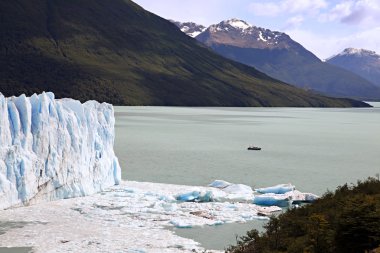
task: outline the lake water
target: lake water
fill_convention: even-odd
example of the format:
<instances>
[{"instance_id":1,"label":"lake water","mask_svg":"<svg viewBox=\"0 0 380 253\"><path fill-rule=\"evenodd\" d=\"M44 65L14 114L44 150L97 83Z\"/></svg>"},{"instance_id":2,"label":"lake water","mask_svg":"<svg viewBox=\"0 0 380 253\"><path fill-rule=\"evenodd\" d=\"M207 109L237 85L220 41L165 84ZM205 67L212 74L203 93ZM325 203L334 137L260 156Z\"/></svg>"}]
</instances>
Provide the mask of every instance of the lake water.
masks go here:
<instances>
[{"instance_id":1,"label":"lake water","mask_svg":"<svg viewBox=\"0 0 380 253\"><path fill-rule=\"evenodd\" d=\"M191 185L206 185L215 179L221 179L235 183L241 183L256 187L263 187L283 183L294 183L299 190L319 194L323 194L327 189L332 190L345 183L354 183L359 179L363 179L380 173L380 103L374 103L375 108L325 109L315 108L186 108L178 107L115 107L116 125L115 150L121 164L123 178L130 180ZM211 239L201 241L205 247L223 248L234 241L235 234L243 235L242 229L232 226L221 230L227 237L219 236L219 242ZM195 238L199 231L193 230L183 232L186 237ZM262 147L262 151L248 151L247 147L251 144Z\"/></svg>"}]
</instances>

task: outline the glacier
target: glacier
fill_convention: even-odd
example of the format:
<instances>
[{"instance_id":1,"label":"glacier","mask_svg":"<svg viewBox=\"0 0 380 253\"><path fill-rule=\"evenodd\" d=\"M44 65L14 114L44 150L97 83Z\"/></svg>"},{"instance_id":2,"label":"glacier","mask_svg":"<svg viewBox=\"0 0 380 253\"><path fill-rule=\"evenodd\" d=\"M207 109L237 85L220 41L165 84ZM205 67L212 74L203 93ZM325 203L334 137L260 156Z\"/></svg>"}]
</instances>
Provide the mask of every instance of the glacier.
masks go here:
<instances>
[{"instance_id":1,"label":"glacier","mask_svg":"<svg viewBox=\"0 0 380 253\"><path fill-rule=\"evenodd\" d=\"M0 92L0 210L16 206L26 205L31 203L89 195L103 190L107 187L120 183L121 173L119 163L113 149L115 135L114 130L115 119L112 105L90 101L84 103L71 99L55 99L54 93L44 92L38 95L13 97L5 98Z\"/></svg>"}]
</instances>

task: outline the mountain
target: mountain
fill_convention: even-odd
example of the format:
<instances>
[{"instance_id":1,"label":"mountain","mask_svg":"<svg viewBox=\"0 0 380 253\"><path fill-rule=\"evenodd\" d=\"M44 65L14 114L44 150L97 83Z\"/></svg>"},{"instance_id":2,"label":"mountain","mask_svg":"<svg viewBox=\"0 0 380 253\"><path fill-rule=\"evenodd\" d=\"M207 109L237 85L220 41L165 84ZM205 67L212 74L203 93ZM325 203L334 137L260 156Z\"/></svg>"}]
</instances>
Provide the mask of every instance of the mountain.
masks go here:
<instances>
[{"instance_id":1,"label":"mountain","mask_svg":"<svg viewBox=\"0 0 380 253\"><path fill-rule=\"evenodd\" d=\"M365 104L350 100L338 100L321 96L298 89L269 77L253 68L234 62L216 54L195 40L182 33L174 24L147 11L129 0L64 0L16 0L12 1L0 1L0 92L7 96L23 93L29 94L38 93L45 90L54 92L57 97L70 97L83 101L93 99L120 105L166 105L189 106L365 106Z\"/></svg>"},{"instance_id":2,"label":"mountain","mask_svg":"<svg viewBox=\"0 0 380 253\"><path fill-rule=\"evenodd\" d=\"M326 60L329 63L350 71L359 75L376 85L380 87L380 55L376 54L376 52L363 49L347 48L342 52Z\"/></svg>"},{"instance_id":3,"label":"mountain","mask_svg":"<svg viewBox=\"0 0 380 253\"><path fill-rule=\"evenodd\" d=\"M173 23L183 32L189 36L194 38L198 35L206 30L206 27L202 25L197 24L193 22L184 22L184 23L172 20L168 20Z\"/></svg>"},{"instance_id":4,"label":"mountain","mask_svg":"<svg viewBox=\"0 0 380 253\"><path fill-rule=\"evenodd\" d=\"M287 34L266 29L250 25L244 21L236 19L230 19L211 26L195 38L209 47L210 47L216 52L228 58L247 65L252 66L265 73L273 77L296 86L332 96L357 98L358 99L380 98L380 89L365 79L351 72L335 66L323 62L317 57L301 45L290 38Z\"/></svg>"}]
</instances>

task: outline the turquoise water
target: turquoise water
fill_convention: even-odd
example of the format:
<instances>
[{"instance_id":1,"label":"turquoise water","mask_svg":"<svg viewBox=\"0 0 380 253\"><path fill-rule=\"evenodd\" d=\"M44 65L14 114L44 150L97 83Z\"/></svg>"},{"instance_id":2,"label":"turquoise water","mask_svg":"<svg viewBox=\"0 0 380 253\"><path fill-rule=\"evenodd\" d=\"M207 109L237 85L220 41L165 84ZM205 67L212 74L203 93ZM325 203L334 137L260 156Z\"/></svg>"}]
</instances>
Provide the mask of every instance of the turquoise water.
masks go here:
<instances>
[{"instance_id":1,"label":"turquoise water","mask_svg":"<svg viewBox=\"0 0 380 253\"><path fill-rule=\"evenodd\" d=\"M123 170L123 179L133 180L191 185L206 185L215 179L221 179L236 183L241 183L256 187L263 187L281 183L294 183L299 190L319 194L323 194L327 189L332 190L345 183L354 183L359 179L363 179L380 173L380 103L375 103L376 108L346 109L290 108L192 108L170 107L116 107L116 131L115 150ZM246 227L239 229L233 226L222 229L224 235L232 235L232 239L220 236L218 241L206 238L202 241L203 245L220 245L220 249L235 241L233 235L242 234ZM250 144L262 147L262 151L246 151ZM195 238L198 232L193 229L184 233L191 238Z\"/></svg>"}]
</instances>

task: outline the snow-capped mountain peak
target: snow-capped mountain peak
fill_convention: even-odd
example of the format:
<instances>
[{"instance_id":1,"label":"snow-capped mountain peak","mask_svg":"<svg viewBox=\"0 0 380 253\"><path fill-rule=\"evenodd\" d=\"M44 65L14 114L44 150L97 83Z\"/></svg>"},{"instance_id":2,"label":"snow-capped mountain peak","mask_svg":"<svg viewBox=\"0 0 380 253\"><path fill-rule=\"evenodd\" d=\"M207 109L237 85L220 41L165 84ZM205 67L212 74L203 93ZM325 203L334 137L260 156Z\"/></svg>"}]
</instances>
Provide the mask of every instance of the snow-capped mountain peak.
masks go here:
<instances>
[{"instance_id":1,"label":"snow-capped mountain peak","mask_svg":"<svg viewBox=\"0 0 380 253\"><path fill-rule=\"evenodd\" d=\"M207 30L205 29L207 28L202 25L197 24L193 22L181 22L170 20L168 21L170 21L176 25L180 30L189 36L194 38L204 31Z\"/></svg>"},{"instance_id":2,"label":"snow-capped mountain peak","mask_svg":"<svg viewBox=\"0 0 380 253\"><path fill-rule=\"evenodd\" d=\"M364 49L346 48L342 52L327 59L328 63L335 65L355 73L366 79L376 85L380 87L380 56L374 51Z\"/></svg>"},{"instance_id":3,"label":"snow-capped mountain peak","mask_svg":"<svg viewBox=\"0 0 380 253\"><path fill-rule=\"evenodd\" d=\"M232 19L230 19L222 22L222 23L227 24L235 28L244 30L249 28L252 26L250 25L246 22L245 21L234 18Z\"/></svg>"},{"instance_id":4,"label":"snow-capped mountain peak","mask_svg":"<svg viewBox=\"0 0 380 253\"><path fill-rule=\"evenodd\" d=\"M342 52L337 55L342 56L347 55L364 56L375 56L376 54L376 52L374 51L364 49L348 48L347 48L342 51Z\"/></svg>"},{"instance_id":5,"label":"snow-capped mountain peak","mask_svg":"<svg viewBox=\"0 0 380 253\"><path fill-rule=\"evenodd\" d=\"M263 28L258 27L251 25L247 22L239 19L234 18L234 19L225 20L217 24L211 25L207 30L196 38L207 45L215 43L241 47L246 48L287 48L290 46L291 40L289 36L283 33Z\"/></svg>"},{"instance_id":6,"label":"snow-capped mountain peak","mask_svg":"<svg viewBox=\"0 0 380 253\"><path fill-rule=\"evenodd\" d=\"M241 33L246 33L253 28L255 27L253 26L252 26L245 21L236 18L232 18L234 19L225 20L217 24L211 25L208 29L212 32L218 32L223 31L228 32L233 31L237 31Z\"/></svg>"}]
</instances>

